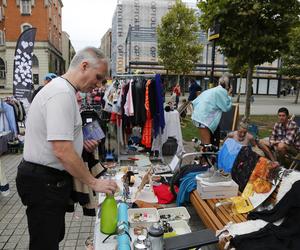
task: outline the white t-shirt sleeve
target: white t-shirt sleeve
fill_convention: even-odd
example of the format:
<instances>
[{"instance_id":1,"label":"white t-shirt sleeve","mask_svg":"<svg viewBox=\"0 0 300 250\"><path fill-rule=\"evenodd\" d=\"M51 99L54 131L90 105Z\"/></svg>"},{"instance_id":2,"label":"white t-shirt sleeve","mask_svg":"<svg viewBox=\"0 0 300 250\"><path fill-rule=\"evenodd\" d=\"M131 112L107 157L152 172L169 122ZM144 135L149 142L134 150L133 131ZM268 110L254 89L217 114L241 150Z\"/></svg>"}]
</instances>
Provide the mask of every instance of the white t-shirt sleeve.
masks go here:
<instances>
[{"instance_id":1,"label":"white t-shirt sleeve","mask_svg":"<svg viewBox=\"0 0 300 250\"><path fill-rule=\"evenodd\" d=\"M69 93L60 93L53 96L47 101L46 106L46 117L47 139L49 141L61 140L74 141L75 112L75 108L73 103L72 98Z\"/></svg>"}]
</instances>

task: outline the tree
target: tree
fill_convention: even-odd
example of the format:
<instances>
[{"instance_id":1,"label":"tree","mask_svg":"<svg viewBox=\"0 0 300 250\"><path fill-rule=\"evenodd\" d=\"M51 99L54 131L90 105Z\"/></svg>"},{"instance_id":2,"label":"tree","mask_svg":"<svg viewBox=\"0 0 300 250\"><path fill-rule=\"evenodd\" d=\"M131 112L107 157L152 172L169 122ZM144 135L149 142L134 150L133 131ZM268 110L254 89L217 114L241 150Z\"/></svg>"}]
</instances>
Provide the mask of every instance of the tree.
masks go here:
<instances>
[{"instance_id":1,"label":"tree","mask_svg":"<svg viewBox=\"0 0 300 250\"><path fill-rule=\"evenodd\" d=\"M242 65L248 64L247 77L247 89L245 113L245 119L248 120L250 113L250 100L252 83L253 69L255 65L263 64L265 62L271 62L280 56L280 54L286 50L289 39L288 33L295 24L299 23L300 3L296 0L276 0L272 1L250 0L203 0L198 3L198 7L202 10L203 14L200 18L201 25L206 30L215 23L219 23L221 26L220 38L216 43L221 47L221 51L227 58L233 58L238 57Z\"/></svg>"},{"instance_id":2,"label":"tree","mask_svg":"<svg viewBox=\"0 0 300 250\"><path fill-rule=\"evenodd\" d=\"M248 66L247 64L243 65L239 60L238 57L234 57L236 58L227 58L227 61L230 72L235 76L235 75L239 75L240 77L240 83L238 91L237 102L238 104L240 100L240 95L242 82L242 78L245 77L247 72Z\"/></svg>"},{"instance_id":3,"label":"tree","mask_svg":"<svg viewBox=\"0 0 300 250\"><path fill-rule=\"evenodd\" d=\"M202 50L202 46L199 42L199 33L200 27L194 10L187 7L181 0L177 0L175 4L166 15L162 17L161 24L157 27L158 39L158 54L162 65L168 70L172 71L178 75L178 82L181 74L186 74L192 71L196 62L200 59L200 54Z\"/></svg>"},{"instance_id":4,"label":"tree","mask_svg":"<svg viewBox=\"0 0 300 250\"><path fill-rule=\"evenodd\" d=\"M288 47L289 47L289 51L285 54L282 57L283 64L281 69L279 71L280 74L285 75L290 77L295 88L297 89L296 96L294 103L296 104L298 103L300 84L299 85L300 75L300 26L298 26L291 30L289 34L290 40Z\"/></svg>"}]
</instances>

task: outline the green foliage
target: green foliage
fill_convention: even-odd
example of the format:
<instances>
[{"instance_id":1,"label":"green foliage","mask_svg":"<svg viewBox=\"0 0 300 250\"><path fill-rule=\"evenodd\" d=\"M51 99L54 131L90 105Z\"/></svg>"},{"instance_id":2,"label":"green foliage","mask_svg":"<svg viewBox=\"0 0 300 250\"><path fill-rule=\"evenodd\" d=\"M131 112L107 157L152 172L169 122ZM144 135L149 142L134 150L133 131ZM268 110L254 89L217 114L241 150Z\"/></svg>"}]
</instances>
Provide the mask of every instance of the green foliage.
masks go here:
<instances>
[{"instance_id":1,"label":"green foliage","mask_svg":"<svg viewBox=\"0 0 300 250\"><path fill-rule=\"evenodd\" d=\"M300 4L297 0L275 0L271 1L251 0L208 0L199 2L198 7L202 10L203 14L200 18L201 25L206 30L216 22L220 23L221 27L220 39L216 43L221 46L221 51L227 57L239 58L243 65L251 60L254 65L261 64L267 61L271 62L280 56L280 53L286 50L289 39L288 34L292 26L299 22Z\"/></svg>"},{"instance_id":2,"label":"green foliage","mask_svg":"<svg viewBox=\"0 0 300 250\"><path fill-rule=\"evenodd\" d=\"M289 76L293 78L300 77L300 26L298 26L291 30L289 34L290 39L289 46L288 45L289 51L285 54L282 56L283 66L279 72L284 75Z\"/></svg>"},{"instance_id":3,"label":"green foliage","mask_svg":"<svg viewBox=\"0 0 300 250\"><path fill-rule=\"evenodd\" d=\"M162 19L161 24L157 27L158 39L158 53L160 61L166 69L170 70L178 74L186 74L193 70L194 64L199 60L202 49L202 45L199 42L198 33L200 29L197 18L195 14L195 11L187 7L179 0L177 0L175 5L170 10Z\"/></svg>"},{"instance_id":4,"label":"green foliage","mask_svg":"<svg viewBox=\"0 0 300 250\"><path fill-rule=\"evenodd\" d=\"M216 23L221 25L220 36L216 43L221 47L221 52L228 58L238 58L237 61L242 65L248 64L247 81L247 87L245 113L245 120L249 119L250 113L250 101L253 71L254 66L268 62L272 62L288 49L289 38L288 34L293 27L299 24L300 4L298 0L229 0L200 0L198 6L203 13L200 18L201 25L203 29L207 30Z\"/></svg>"},{"instance_id":5,"label":"green foliage","mask_svg":"<svg viewBox=\"0 0 300 250\"><path fill-rule=\"evenodd\" d=\"M238 57L234 57L236 58L227 58L227 61L229 69L232 74L238 75L238 74L242 76L243 77L245 77L247 73L248 65L246 64L243 65L242 61L241 63Z\"/></svg>"}]
</instances>

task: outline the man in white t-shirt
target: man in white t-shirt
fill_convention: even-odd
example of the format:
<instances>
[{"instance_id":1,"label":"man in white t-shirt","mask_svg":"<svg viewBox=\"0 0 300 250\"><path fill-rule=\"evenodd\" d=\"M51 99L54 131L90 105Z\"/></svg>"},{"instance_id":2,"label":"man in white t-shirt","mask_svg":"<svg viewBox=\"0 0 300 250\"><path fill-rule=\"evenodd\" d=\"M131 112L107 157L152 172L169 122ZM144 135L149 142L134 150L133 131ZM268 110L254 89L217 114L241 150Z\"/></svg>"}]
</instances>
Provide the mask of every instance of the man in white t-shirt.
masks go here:
<instances>
[{"instance_id":1,"label":"man in white t-shirt","mask_svg":"<svg viewBox=\"0 0 300 250\"><path fill-rule=\"evenodd\" d=\"M55 78L51 83L47 85L37 94L32 103L27 117L23 161L19 164L16 182L18 192L22 200L23 204L27 206L26 212L30 239L29 249L58 249L59 243L64 237L65 224L64 220L66 209L72 188L72 176L80 180L96 191L110 194L116 191L117 186L114 181L97 179L92 176L82 160L81 155L83 147L90 152L97 147L97 142L92 140L83 142L81 118L76 98L76 91L89 92L96 87L100 86L102 81L105 77L108 69L108 63L101 51L93 47L88 47L78 52L71 61L69 69L63 76Z\"/></svg>"}]
</instances>

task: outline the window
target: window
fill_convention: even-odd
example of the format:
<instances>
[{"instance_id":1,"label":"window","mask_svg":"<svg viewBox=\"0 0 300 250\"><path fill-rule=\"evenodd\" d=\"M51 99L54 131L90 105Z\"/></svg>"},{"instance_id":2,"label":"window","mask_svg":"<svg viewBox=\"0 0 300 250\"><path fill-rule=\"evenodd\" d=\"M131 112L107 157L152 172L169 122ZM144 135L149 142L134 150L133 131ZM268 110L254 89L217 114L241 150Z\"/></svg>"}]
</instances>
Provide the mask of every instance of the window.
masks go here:
<instances>
[{"instance_id":1,"label":"window","mask_svg":"<svg viewBox=\"0 0 300 250\"><path fill-rule=\"evenodd\" d=\"M29 0L21 0L20 3L20 10L22 15L30 15L31 13L31 1Z\"/></svg>"},{"instance_id":2,"label":"window","mask_svg":"<svg viewBox=\"0 0 300 250\"><path fill-rule=\"evenodd\" d=\"M57 19L55 15L53 17L53 23L56 28L57 25Z\"/></svg>"},{"instance_id":3,"label":"window","mask_svg":"<svg viewBox=\"0 0 300 250\"><path fill-rule=\"evenodd\" d=\"M32 27L30 24L26 23L25 23L21 25L21 32L22 32Z\"/></svg>"},{"instance_id":4,"label":"window","mask_svg":"<svg viewBox=\"0 0 300 250\"><path fill-rule=\"evenodd\" d=\"M2 58L0 58L0 79L5 79L6 77L5 64Z\"/></svg>"},{"instance_id":5,"label":"window","mask_svg":"<svg viewBox=\"0 0 300 250\"><path fill-rule=\"evenodd\" d=\"M4 32L0 30L0 45L5 45Z\"/></svg>"},{"instance_id":6,"label":"window","mask_svg":"<svg viewBox=\"0 0 300 250\"><path fill-rule=\"evenodd\" d=\"M50 21L52 18L52 6L50 5L48 7L48 11L50 13L48 13Z\"/></svg>"},{"instance_id":7,"label":"window","mask_svg":"<svg viewBox=\"0 0 300 250\"><path fill-rule=\"evenodd\" d=\"M0 8L0 20L1 22L4 18L4 8L2 5Z\"/></svg>"}]
</instances>

